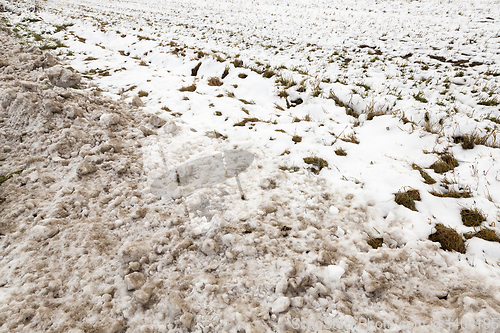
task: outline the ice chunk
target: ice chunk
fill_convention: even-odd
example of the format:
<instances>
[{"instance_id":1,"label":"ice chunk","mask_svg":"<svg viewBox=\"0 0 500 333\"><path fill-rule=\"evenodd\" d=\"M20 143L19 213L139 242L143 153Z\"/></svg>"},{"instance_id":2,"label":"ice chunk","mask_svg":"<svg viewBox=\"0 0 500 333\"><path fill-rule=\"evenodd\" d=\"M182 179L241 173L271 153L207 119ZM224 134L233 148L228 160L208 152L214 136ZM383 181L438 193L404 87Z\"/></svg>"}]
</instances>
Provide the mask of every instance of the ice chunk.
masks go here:
<instances>
[{"instance_id":1,"label":"ice chunk","mask_svg":"<svg viewBox=\"0 0 500 333\"><path fill-rule=\"evenodd\" d=\"M47 75L52 84L61 87L66 87L64 88L75 86L79 84L81 80L81 78L79 75L75 74L69 70L64 68L60 66L55 66L46 70Z\"/></svg>"},{"instance_id":2,"label":"ice chunk","mask_svg":"<svg viewBox=\"0 0 500 333\"><path fill-rule=\"evenodd\" d=\"M126 275L124 279L128 290L134 290L140 288L145 282L145 278L143 273L137 272L136 272Z\"/></svg>"},{"instance_id":3,"label":"ice chunk","mask_svg":"<svg viewBox=\"0 0 500 333\"><path fill-rule=\"evenodd\" d=\"M120 119L118 115L114 113L113 114L109 113L104 113L106 114L101 115L100 120L101 123L108 127L114 125L115 125L119 122L119 118Z\"/></svg>"},{"instance_id":4,"label":"ice chunk","mask_svg":"<svg viewBox=\"0 0 500 333\"><path fill-rule=\"evenodd\" d=\"M281 297L279 297L272 305L272 312L275 313L280 313L286 311L289 307L291 303L290 298L283 296Z\"/></svg>"}]
</instances>

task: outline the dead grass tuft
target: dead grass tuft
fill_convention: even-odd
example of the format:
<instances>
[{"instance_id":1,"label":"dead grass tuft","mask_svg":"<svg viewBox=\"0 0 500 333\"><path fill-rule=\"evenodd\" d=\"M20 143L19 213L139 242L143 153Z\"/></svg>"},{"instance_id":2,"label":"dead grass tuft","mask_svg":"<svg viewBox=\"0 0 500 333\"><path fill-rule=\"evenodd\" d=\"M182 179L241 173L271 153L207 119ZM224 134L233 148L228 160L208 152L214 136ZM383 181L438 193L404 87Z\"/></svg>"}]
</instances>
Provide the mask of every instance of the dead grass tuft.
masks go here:
<instances>
[{"instance_id":1,"label":"dead grass tuft","mask_svg":"<svg viewBox=\"0 0 500 333\"><path fill-rule=\"evenodd\" d=\"M465 244L463 239L461 235L457 233L454 229L447 227L440 223L436 225L436 231L429 236L429 240L440 243L442 249L448 251L455 251L460 253L465 254L466 250Z\"/></svg>"},{"instance_id":2,"label":"dead grass tuft","mask_svg":"<svg viewBox=\"0 0 500 333\"><path fill-rule=\"evenodd\" d=\"M281 90L278 94L279 97L282 98L287 98L289 95L287 91L285 90Z\"/></svg>"},{"instance_id":3,"label":"dead grass tuft","mask_svg":"<svg viewBox=\"0 0 500 333\"><path fill-rule=\"evenodd\" d=\"M258 118L244 118L243 120L239 122L234 124L234 126L244 126L247 124L245 123L251 122L249 123L264 122Z\"/></svg>"},{"instance_id":4,"label":"dead grass tuft","mask_svg":"<svg viewBox=\"0 0 500 333\"><path fill-rule=\"evenodd\" d=\"M477 237L483 239L487 241L498 242L500 243L500 238L496 233L494 230L488 229L483 229L479 231L474 233L469 233L464 235L466 239L469 239L473 237Z\"/></svg>"},{"instance_id":5,"label":"dead grass tuft","mask_svg":"<svg viewBox=\"0 0 500 333\"><path fill-rule=\"evenodd\" d=\"M235 59L232 63L233 64L235 68L242 67L243 67L243 61L239 59Z\"/></svg>"},{"instance_id":6,"label":"dead grass tuft","mask_svg":"<svg viewBox=\"0 0 500 333\"><path fill-rule=\"evenodd\" d=\"M490 133L482 136L475 132L461 136L457 136L453 137L455 143L461 143L463 149L472 149L476 145L482 145L493 148L500 148L500 144L497 143L496 136L496 131L491 131Z\"/></svg>"},{"instance_id":7,"label":"dead grass tuft","mask_svg":"<svg viewBox=\"0 0 500 333\"><path fill-rule=\"evenodd\" d=\"M184 92L194 92L196 89L196 84L193 83L192 85L183 87L179 89L179 91Z\"/></svg>"},{"instance_id":8,"label":"dead grass tuft","mask_svg":"<svg viewBox=\"0 0 500 333\"><path fill-rule=\"evenodd\" d=\"M348 135L341 138L342 141L350 143L359 144L360 142L356 137L354 133L352 133Z\"/></svg>"},{"instance_id":9,"label":"dead grass tuft","mask_svg":"<svg viewBox=\"0 0 500 333\"><path fill-rule=\"evenodd\" d=\"M212 77L208 79L208 85L211 86L222 86L223 84L223 83L220 78L216 77Z\"/></svg>"},{"instance_id":10,"label":"dead grass tuft","mask_svg":"<svg viewBox=\"0 0 500 333\"><path fill-rule=\"evenodd\" d=\"M376 238L370 237L367 241L368 245L369 245L374 249L378 249L376 248L382 247L383 242L383 238Z\"/></svg>"},{"instance_id":11,"label":"dead grass tuft","mask_svg":"<svg viewBox=\"0 0 500 333\"><path fill-rule=\"evenodd\" d=\"M15 171L6 175L0 175L0 184L4 183L6 181L11 178L15 174L21 174L22 172L22 170L19 170Z\"/></svg>"},{"instance_id":12,"label":"dead grass tuft","mask_svg":"<svg viewBox=\"0 0 500 333\"><path fill-rule=\"evenodd\" d=\"M280 76L280 77L276 79L276 83L281 85L285 87L285 89L289 88L298 84L290 77L288 77Z\"/></svg>"},{"instance_id":13,"label":"dead grass tuft","mask_svg":"<svg viewBox=\"0 0 500 333\"><path fill-rule=\"evenodd\" d=\"M244 99L240 99L238 100L244 104L249 105L253 105L256 103L253 101L248 101Z\"/></svg>"},{"instance_id":14,"label":"dead grass tuft","mask_svg":"<svg viewBox=\"0 0 500 333\"><path fill-rule=\"evenodd\" d=\"M308 157L303 159L306 164L309 164L313 166L310 169L313 173L318 174L323 168L328 167L328 162L325 160L321 158L317 157Z\"/></svg>"},{"instance_id":15,"label":"dead grass tuft","mask_svg":"<svg viewBox=\"0 0 500 333\"><path fill-rule=\"evenodd\" d=\"M470 227L476 227L480 226L482 222L486 221L486 219L483 215L481 211L480 211L476 208L475 208L471 210L469 209L462 209L460 215L461 213L461 218L464 225Z\"/></svg>"},{"instance_id":16,"label":"dead grass tuft","mask_svg":"<svg viewBox=\"0 0 500 333\"><path fill-rule=\"evenodd\" d=\"M429 193L435 196L445 198L468 198L472 197L472 195L469 190L463 191L458 191L454 189L450 190L448 192L440 193L434 190L430 191Z\"/></svg>"},{"instance_id":17,"label":"dead grass tuft","mask_svg":"<svg viewBox=\"0 0 500 333\"><path fill-rule=\"evenodd\" d=\"M474 134L468 134L461 136L457 136L453 137L454 143L458 144L459 143L460 143L463 149L473 149L475 145L475 138Z\"/></svg>"},{"instance_id":18,"label":"dead grass tuft","mask_svg":"<svg viewBox=\"0 0 500 333\"><path fill-rule=\"evenodd\" d=\"M202 62L200 62L193 68L192 68L191 72L191 76L197 76L197 74L202 64Z\"/></svg>"},{"instance_id":19,"label":"dead grass tuft","mask_svg":"<svg viewBox=\"0 0 500 333\"><path fill-rule=\"evenodd\" d=\"M281 165L283 166L279 166L279 169L283 171L296 172L300 170L300 168L296 166L293 166L289 167L285 166Z\"/></svg>"},{"instance_id":20,"label":"dead grass tuft","mask_svg":"<svg viewBox=\"0 0 500 333\"><path fill-rule=\"evenodd\" d=\"M359 116L354 110L348 103L345 103L339 99L337 95L332 91L334 90L330 90L330 92L328 98L334 100L335 104L340 107L344 107L346 111L346 114L355 118L358 118Z\"/></svg>"},{"instance_id":21,"label":"dead grass tuft","mask_svg":"<svg viewBox=\"0 0 500 333\"><path fill-rule=\"evenodd\" d=\"M300 143L302 141L302 137L297 135L295 135L292 137L292 141L295 143Z\"/></svg>"},{"instance_id":22,"label":"dead grass tuft","mask_svg":"<svg viewBox=\"0 0 500 333\"><path fill-rule=\"evenodd\" d=\"M395 202L400 205L402 205L407 208L414 211L418 211L417 210L415 206L415 201L420 201L421 199L419 191L414 189L413 189L403 192L399 191L398 193L395 193Z\"/></svg>"},{"instance_id":23,"label":"dead grass tuft","mask_svg":"<svg viewBox=\"0 0 500 333\"><path fill-rule=\"evenodd\" d=\"M220 133L215 130L214 129L214 134L216 138L223 138L221 139L226 140L228 137Z\"/></svg>"},{"instance_id":24,"label":"dead grass tuft","mask_svg":"<svg viewBox=\"0 0 500 333\"><path fill-rule=\"evenodd\" d=\"M494 97L486 99L482 99L476 104L480 105L487 106L496 106L500 104L500 102Z\"/></svg>"},{"instance_id":25,"label":"dead grass tuft","mask_svg":"<svg viewBox=\"0 0 500 333\"><path fill-rule=\"evenodd\" d=\"M224 71L221 77L222 79L226 78L229 74L229 70L230 70L229 66L226 66Z\"/></svg>"},{"instance_id":26,"label":"dead grass tuft","mask_svg":"<svg viewBox=\"0 0 500 333\"><path fill-rule=\"evenodd\" d=\"M452 170L460 164L458 162L451 153L445 153L441 155L439 160L434 163L430 166L436 173L442 174Z\"/></svg>"},{"instance_id":27,"label":"dead grass tuft","mask_svg":"<svg viewBox=\"0 0 500 333\"><path fill-rule=\"evenodd\" d=\"M273 70L269 69L266 69L262 74L263 77L266 78L271 78L276 74Z\"/></svg>"},{"instance_id":28,"label":"dead grass tuft","mask_svg":"<svg viewBox=\"0 0 500 333\"><path fill-rule=\"evenodd\" d=\"M335 154L339 156L347 156L347 152L342 148L341 147L335 150Z\"/></svg>"},{"instance_id":29,"label":"dead grass tuft","mask_svg":"<svg viewBox=\"0 0 500 333\"><path fill-rule=\"evenodd\" d=\"M275 104L275 108L281 111L285 111L285 109L276 103Z\"/></svg>"},{"instance_id":30,"label":"dead grass tuft","mask_svg":"<svg viewBox=\"0 0 500 333\"><path fill-rule=\"evenodd\" d=\"M150 94L148 92L141 90L138 92L138 96L141 97L146 97Z\"/></svg>"},{"instance_id":31,"label":"dead grass tuft","mask_svg":"<svg viewBox=\"0 0 500 333\"><path fill-rule=\"evenodd\" d=\"M412 168L415 170L418 170L423 179L425 184L435 184L436 182L430 175L419 166L415 164L412 164Z\"/></svg>"}]
</instances>

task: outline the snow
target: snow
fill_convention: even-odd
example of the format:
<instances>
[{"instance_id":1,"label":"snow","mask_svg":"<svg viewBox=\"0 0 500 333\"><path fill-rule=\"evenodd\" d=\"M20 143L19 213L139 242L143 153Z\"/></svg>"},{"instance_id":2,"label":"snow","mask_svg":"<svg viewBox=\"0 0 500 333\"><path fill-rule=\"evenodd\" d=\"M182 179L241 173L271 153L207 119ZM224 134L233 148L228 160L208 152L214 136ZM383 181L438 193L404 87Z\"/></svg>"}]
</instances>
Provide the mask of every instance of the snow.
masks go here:
<instances>
[{"instance_id":1,"label":"snow","mask_svg":"<svg viewBox=\"0 0 500 333\"><path fill-rule=\"evenodd\" d=\"M409 324L424 323L424 332L453 332L460 329L454 323L473 321L480 332L487 321L499 320L500 244L473 237L466 241L467 253L446 252L428 238L439 222L465 235L487 228L500 233L500 166L499 107L500 39L498 3L486 0L357 1L224 1L68 0L30 1L4 0L0 5L4 28L0 61L0 175L22 170L0 185L0 264L0 331L107 332L244 332L331 331L325 323L355 323L352 332L376 332L375 322L395 323L389 332L405 331ZM414 211L395 203L395 192L417 189L421 196ZM460 165L442 175L430 168L444 152L452 153ZM487 218L480 227L465 227L459 212L477 207ZM484 143L465 150L457 137L471 134L481 137ZM470 198L450 198L434 196L452 189L471 192ZM305 163L308 157L321 157L328 165L322 168ZM57 40L67 46L48 51L38 49ZM382 238L382 246L374 250L367 242L371 238ZM426 184L415 164L436 181Z\"/></svg>"}]
</instances>

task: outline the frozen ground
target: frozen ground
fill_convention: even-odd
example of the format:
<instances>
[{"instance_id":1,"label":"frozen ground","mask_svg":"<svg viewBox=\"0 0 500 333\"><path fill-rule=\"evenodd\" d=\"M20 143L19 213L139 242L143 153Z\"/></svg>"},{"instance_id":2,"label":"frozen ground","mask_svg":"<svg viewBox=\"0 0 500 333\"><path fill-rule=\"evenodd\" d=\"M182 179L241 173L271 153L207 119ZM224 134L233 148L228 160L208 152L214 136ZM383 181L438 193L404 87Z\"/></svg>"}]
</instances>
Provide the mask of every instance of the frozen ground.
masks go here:
<instances>
[{"instance_id":1,"label":"frozen ground","mask_svg":"<svg viewBox=\"0 0 500 333\"><path fill-rule=\"evenodd\" d=\"M0 332L300 332L337 331L331 326L345 324L338 331L376 332L375 322L387 325L386 332L441 332L500 331L500 243L470 236L484 228L498 233L500 212L500 108L500 9L495 1L320 1L310 5L300 1L145 1L59 0L33 1L3 0L0 60L0 175L12 175L0 185ZM428 239L439 223L454 228L466 241L466 252L445 251ZM395 202L395 193L418 189L421 198L412 210ZM476 227L465 226L460 214L464 209L480 211L486 220ZM224 174L235 166L230 154L239 156L243 171L237 178ZM439 170L434 163L447 155L457 159L448 170ZM323 159L321 167L306 163L311 156ZM383 246L374 249L368 242L377 239ZM243 151L253 154L253 161L246 159ZM237 179L246 197L242 201ZM449 193L459 198L436 196Z\"/></svg>"}]
</instances>

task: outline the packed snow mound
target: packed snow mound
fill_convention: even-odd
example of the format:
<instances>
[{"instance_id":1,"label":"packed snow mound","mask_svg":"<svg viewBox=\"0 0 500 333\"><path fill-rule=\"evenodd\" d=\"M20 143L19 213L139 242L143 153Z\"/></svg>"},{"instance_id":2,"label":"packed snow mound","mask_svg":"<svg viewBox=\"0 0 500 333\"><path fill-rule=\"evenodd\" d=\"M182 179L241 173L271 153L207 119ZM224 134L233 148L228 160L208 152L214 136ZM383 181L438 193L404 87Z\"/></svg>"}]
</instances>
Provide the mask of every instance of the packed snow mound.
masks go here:
<instances>
[{"instance_id":1,"label":"packed snow mound","mask_svg":"<svg viewBox=\"0 0 500 333\"><path fill-rule=\"evenodd\" d=\"M141 97L135 96L130 103L106 97L49 53L32 46L21 46L10 33L0 32L2 47L0 51L0 174L12 176L0 185L0 282L0 332L302 332L348 330L375 333L385 326L388 332L400 332L416 326L423 332L454 332L461 325L492 323L500 312L499 281L470 265L463 254L442 252L437 243L408 237L409 221L400 214L385 214L360 192L305 169L295 173L279 171L270 153L240 141L238 148L192 128L188 124L143 113ZM175 198L162 196L160 178L192 188ZM188 170L216 175L216 182L182 177ZM367 242L367 235L382 237L384 245L374 250ZM199 162L217 156L217 168ZM181 170L179 179L170 176L169 170ZM246 196L241 199L240 185Z\"/></svg>"}]
</instances>

